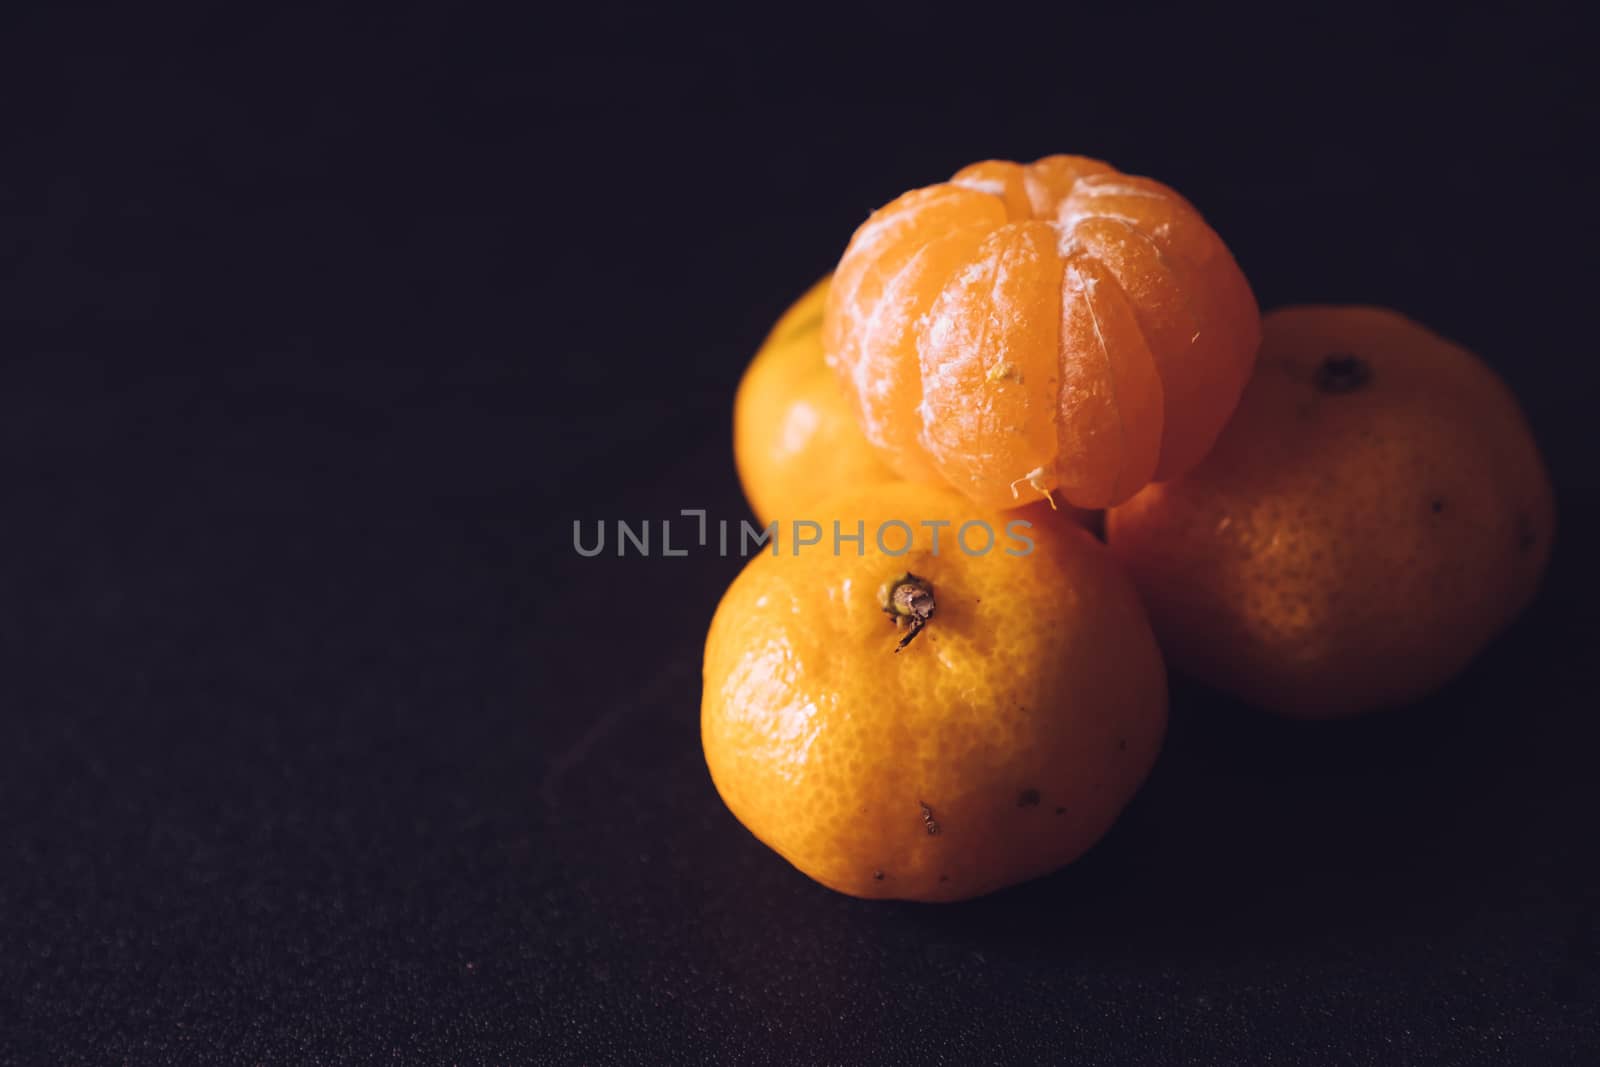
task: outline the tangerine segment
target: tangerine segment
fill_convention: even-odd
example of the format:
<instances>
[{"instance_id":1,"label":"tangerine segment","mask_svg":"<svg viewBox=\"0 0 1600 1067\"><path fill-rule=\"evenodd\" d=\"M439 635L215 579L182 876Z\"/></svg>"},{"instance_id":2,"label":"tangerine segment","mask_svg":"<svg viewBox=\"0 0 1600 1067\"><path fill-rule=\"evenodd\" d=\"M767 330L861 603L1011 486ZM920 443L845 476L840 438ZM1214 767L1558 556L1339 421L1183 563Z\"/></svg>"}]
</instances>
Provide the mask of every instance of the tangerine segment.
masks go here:
<instances>
[{"instance_id":1,"label":"tangerine segment","mask_svg":"<svg viewBox=\"0 0 1600 1067\"><path fill-rule=\"evenodd\" d=\"M1529 603L1547 563L1555 522L1552 491L1539 452L1515 400L1490 369L1471 353L1393 311L1362 307L1298 307L1267 314L1259 362L1232 421L1204 461L1180 480L1149 486L1107 516L1107 540L1138 583L1173 667L1270 710L1310 719L1347 715L1412 701L1454 676Z\"/></svg>"},{"instance_id":2,"label":"tangerine segment","mask_svg":"<svg viewBox=\"0 0 1600 1067\"><path fill-rule=\"evenodd\" d=\"M1078 507L1103 507L1123 501L1151 479L1175 477L1202 459L1231 413L1250 371L1260 332L1254 297L1225 246L1188 202L1158 181L1121 174L1100 160L1053 155L1027 165L989 160L962 169L950 181L908 193L873 214L856 233L839 263L837 286L827 308L824 344L854 401L866 435L905 478L950 484L984 507L1014 506L1013 487L1025 486L1037 495L1059 488ZM929 245L939 247L936 262L902 274ZM1053 411L1055 430L1045 435L1034 416ZM1038 368L1017 381L1006 366ZM1102 300L1111 311L1095 327Z\"/></svg>"},{"instance_id":3,"label":"tangerine segment","mask_svg":"<svg viewBox=\"0 0 1600 1067\"><path fill-rule=\"evenodd\" d=\"M1124 500L1148 482L1154 474L1161 444L1162 409L1165 403L1156 365L1140 333L1130 301L1102 262L1075 252L1066 265L1065 297L1062 306L1062 374L1057 427L1061 455L1055 468L1066 484L1092 499ZM1113 466L1098 466L1089 460L1095 456L1112 457Z\"/></svg>"},{"instance_id":4,"label":"tangerine segment","mask_svg":"<svg viewBox=\"0 0 1600 1067\"><path fill-rule=\"evenodd\" d=\"M920 446L922 389L917 324L927 315L929 302L961 265L975 255L990 229L979 224L956 227L917 248L907 263L888 281L869 321L862 331L862 349L880 353L880 359L859 361L854 390L844 388L845 395L871 401L856 408L863 433L902 478L924 482L938 482L937 466Z\"/></svg>"},{"instance_id":5,"label":"tangerine segment","mask_svg":"<svg viewBox=\"0 0 1600 1067\"><path fill-rule=\"evenodd\" d=\"M1058 348L1061 263L1054 252L1055 233L1047 223L1029 222L990 230L966 264L945 285L929 311L930 324L916 345L923 393L919 417L927 450L942 478L970 497L983 492L985 473L991 463L1022 471L1050 469L1057 456L1054 402L1061 370L1050 354ZM978 456L962 447L972 439L992 440L1005 450L1002 456ZM961 314L963 305L985 308L983 316Z\"/></svg>"},{"instance_id":6,"label":"tangerine segment","mask_svg":"<svg viewBox=\"0 0 1600 1067\"><path fill-rule=\"evenodd\" d=\"M822 509L848 532L864 529L864 549L780 542L780 553L754 557L724 594L706 638L702 716L703 749L715 786L732 812L752 833L818 882L854 896L934 901L965 899L1047 872L1075 859L1104 834L1144 779L1157 756L1166 723L1165 671L1137 593L1100 543L1041 504L1005 514L983 511L951 491L903 482L874 486L835 498ZM935 610L912 641L884 609L883 589L909 574L927 583ZM1007 522L1028 520L1032 552L1013 556ZM891 521L907 524L910 537L892 527L881 547L875 533ZM992 529L996 543L983 553L980 525Z\"/></svg>"}]
</instances>

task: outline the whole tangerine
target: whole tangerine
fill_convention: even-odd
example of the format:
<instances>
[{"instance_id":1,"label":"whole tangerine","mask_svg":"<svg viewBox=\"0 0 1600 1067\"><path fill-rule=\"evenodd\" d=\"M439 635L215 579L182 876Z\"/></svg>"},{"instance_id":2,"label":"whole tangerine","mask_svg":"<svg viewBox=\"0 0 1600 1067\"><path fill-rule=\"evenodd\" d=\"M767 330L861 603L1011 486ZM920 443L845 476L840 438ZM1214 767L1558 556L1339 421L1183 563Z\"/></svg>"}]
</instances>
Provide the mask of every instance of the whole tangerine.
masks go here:
<instances>
[{"instance_id":1,"label":"whole tangerine","mask_svg":"<svg viewBox=\"0 0 1600 1067\"><path fill-rule=\"evenodd\" d=\"M780 519L806 518L820 500L844 487L892 480L893 475L864 437L834 375L825 363L821 337L823 313L830 277L817 282L779 318L741 379L734 405L734 456L745 498L763 524Z\"/></svg>"},{"instance_id":2,"label":"whole tangerine","mask_svg":"<svg viewBox=\"0 0 1600 1067\"><path fill-rule=\"evenodd\" d=\"M823 346L841 378L866 437L900 477L951 486L982 506L1000 508L1059 491L1075 506L1097 509L1125 501L1151 480L1180 476L1204 456L1236 405L1259 342L1259 315L1252 291L1225 244L1186 200L1160 182L1119 172L1100 160L1057 154L1026 165L1005 161L976 162L945 182L908 192L872 214L855 233L838 265L826 308Z\"/></svg>"},{"instance_id":3,"label":"whole tangerine","mask_svg":"<svg viewBox=\"0 0 1600 1067\"><path fill-rule=\"evenodd\" d=\"M1513 395L1474 354L1395 312L1374 307L1306 306L1267 314L1258 367L1231 422L1210 455L1182 480L1150 486L1107 515L1108 544L1135 577L1172 667L1262 707L1297 717L1336 717L1403 703L1432 691L1463 668L1532 598L1548 560L1555 524L1553 493L1538 449Z\"/></svg>"},{"instance_id":4,"label":"whole tangerine","mask_svg":"<svg viewBox=\"0 0 1600 1067\"><path fill-rule=\"evenodd\" d=\"M701 738L713 782L729 809L752 833L817 882L857 897L944 901L973 897L1053 870L1077 858L1105 833L1152 768L1166 725L1164 665L1134 588L1099 542L1072 523L1056 520L1015 527L1040 512L985 512L951 491L897 481L830 498L823 510L863 543L804 545L797 535L752 559L728 589L713 617L705 647Z\"/></svg>"}]
</instances>

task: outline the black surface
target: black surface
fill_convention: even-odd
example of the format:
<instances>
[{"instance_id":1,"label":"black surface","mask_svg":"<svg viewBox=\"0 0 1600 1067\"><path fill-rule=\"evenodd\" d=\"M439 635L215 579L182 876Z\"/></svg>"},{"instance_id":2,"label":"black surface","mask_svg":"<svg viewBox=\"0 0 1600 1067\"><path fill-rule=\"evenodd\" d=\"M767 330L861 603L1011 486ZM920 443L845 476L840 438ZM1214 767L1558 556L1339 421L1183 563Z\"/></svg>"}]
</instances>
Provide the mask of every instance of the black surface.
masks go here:
<instances>
[{"instance_id":1,"label":"black surface","mask_svg":"<svg viewBox=\"0 0 1600 1067\"><path fill-rule=\"evenodd\" d=\"M998 8L949 23L801 12L773 26L591 12L580 22L407 8L370 22L336 12L88 17L7 10L6 158L0 201L0 1060L11 1063L417 1062L1600 1062L1600 879L1596 817L1599 486L1593 465L1595 222L1582 27L1562 15L1241 19L1070 14L1051 27ZM1151 782L1104 844L1067 872L964 906L857 903L811 884L746 834L716 799L698 750L699 642L735 559L576 559L571 519L744 515L727 442L736 375L773 317L833 260L869 208L975 158L1097 154L1180 187L1228 238L1264 303L1355 299L1396 305L1486 354L1524 400L1561 488L1555 567L1535 608L1461 679L1422 707L1322 729L1274 722L1180 683L1169 743Z\"/></svg>"}]
</instances>

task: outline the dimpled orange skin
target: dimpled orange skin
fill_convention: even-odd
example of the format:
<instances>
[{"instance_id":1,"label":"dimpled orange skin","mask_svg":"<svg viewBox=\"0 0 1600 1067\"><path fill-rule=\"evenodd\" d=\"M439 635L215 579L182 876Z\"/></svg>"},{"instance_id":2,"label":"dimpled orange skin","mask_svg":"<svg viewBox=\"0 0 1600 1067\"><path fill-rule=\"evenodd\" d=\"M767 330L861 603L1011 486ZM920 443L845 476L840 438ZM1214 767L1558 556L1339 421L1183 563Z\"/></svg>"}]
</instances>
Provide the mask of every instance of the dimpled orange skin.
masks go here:
<instances>
[{"instance_id":1,"label":"dimpled orange skin","mask_svg":"<svg viewBox=\"0 0 1600 1067\"><path fill-rule=\"evenodd\" d=\"M822 316L830 279L825 278L810 289L777 322L741 380L734 408L734 453L740 480L750 506L763 524L779 519L810 518L810 510L822 499L843 487L891 480L894 476L863 436L834 376L824 361L821 339Z\"/></svg>"},{"instance_id":2,"label":"dimpled orange skin","mask_svg":"<svg viewBox=\"0 0 1600 1067\"><path fill-rule=\"evenodd\" d=\"M1555 522L1552 492L1541 457L1515 400L1490 369L1469 352L1393 311L1364 307L1296 307L1268 314L1258 368L1233 420L1206 461L1177 483L1151 486L1107 516L1108 542L1139 584L1172 667L1267 709L1302 718L1337 717L1404 703L1430 692L1462 669L1532 598L1549 557Z\"/></svg>"},{"instance_id":3,"label":"dimpled orange skin","mask_svg":"<svg viewBox=\"0 0 1600 1067\"><path fill-rule=\"evenodd\" d=\"M755 555L726 592L711 625L705 649L702 736L713 783L732 812L754 835L821 884L857 897L947 901L969 898L1054 870L1076 858L1102 836L1148 774L1160 747L1166 720L1166 673L1135 589L1099 542L1070 522L1048 520L1048 510L1003 514L980 511L954 493L901 482L866 488L828 502L847 534L864 522L867 555L832 554L830 542L794 551L780 531L780 555ZM918 636L896 653L902 633L881 608L879 587L907 571L931 581L938 609ZM984 555L966 556L951 540L962 524L977 518L992 524L997 546ZM903 520L916 532L913 549L897 558L878 551L873 532L887 519ZM1009 556L1005 522L1034 518L1032 553ZM935 556L927 521L948 520ZM889 549L900 549L905 534L891 526L884 535ZM974 526L967 545L976 551L984 540Z\"/></svg>"},{"instance_id":4,"label":"dimpled orange skin","mask_svg":"<svg viewBox=\"0 0 1600 1067\"><path fill-rule=\"evenodd\" d=\"M839 263L826 309L823 346L845 386L866 437L902 478L951 486L982 506L1001 508L1057 490L1078 508L1099 508L1122 502L1150 481L1177 477L1203 458L1232 411L1253 365L1260 319L1252 291L1224 244L1186 200L1159 182L1120 173L1101 161L1075 156L1050 156L1027 165L993 160L965 167L949 181L909 192L877 211L857 230Z\"/></svg>"}]
</instances>

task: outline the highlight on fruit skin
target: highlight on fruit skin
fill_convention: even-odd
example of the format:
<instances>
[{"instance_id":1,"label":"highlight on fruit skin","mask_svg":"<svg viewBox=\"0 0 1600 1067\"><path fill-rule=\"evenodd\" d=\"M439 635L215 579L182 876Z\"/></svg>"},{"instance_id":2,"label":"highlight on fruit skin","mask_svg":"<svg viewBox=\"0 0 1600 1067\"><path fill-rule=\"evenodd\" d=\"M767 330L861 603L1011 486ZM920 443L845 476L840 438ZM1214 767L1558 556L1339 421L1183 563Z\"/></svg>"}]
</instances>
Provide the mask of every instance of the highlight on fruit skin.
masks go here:
<instances>
[{"instance_id":1,"label":"highlight on fruit skin","mask_svg":"<svg viewBox=\"0 0 1600 1067\"><path fill-rule=\"evenodd\" d=\"M1086 157L1055 155L1025 165L1006 161L976 162L945 182L908 192L877 211L856 231L838 266L826 307L823 347L844 384L866 437L903 479L951 486L981 506L1003 508L1057 494L1081 508L1120 504L1149 482L1179 476L1203 458L1231 414L1252 367L1261 327L1254 296L1227 247L1190 204L1169 187Z\"/></svg>"},{"instance_id":2,"label":"highlight on fruit skin","mask_svg":"<svg viewBox=\"0 0 1600 1067\"><path fill-rule=\"evenodd\" d=\"M1374 307L1306 306L1268 313L1258 366L1234 417L1207 458L1184 478L1149 487L1107 515L1107 542L1139 586L1169 662L1177 670L1266 709L1301 718L1333 718L1403 704L1430 692L1458 673L1532 600L1549 559L1555 528L1553 492L1541 456L1515 399L1491 369L1472 353L1393 311Z\"/></svg>"},{"instance_id":3,"label":"highlight on fruit skin","mask_svg":"<svg viewBox=\"0 0 1600 1067\"><path fill-rule=\"evenodd\" d=\"M948 489L898 482L858 488L819 506L819 518L866 530L862 549L789 546L753 557L727 590L713 617L705 645L701 726L706 762L719 795L743 825L802 872L825 886L858 897L935 901L965 900L1052 871L1074 860L1103 836L1149 773L1161 745L1167 714L1166 672L1137 592L1102 543L1041 505L1002 513L980 509ZM1026 552L1008 524L1027 520L1032 549ZM895 521L907 526L888 535L886 552L874 533ZM996 536L992 549L969 555L988 540L973 523L987 525Z\"/></svg>"}]
</instances>

